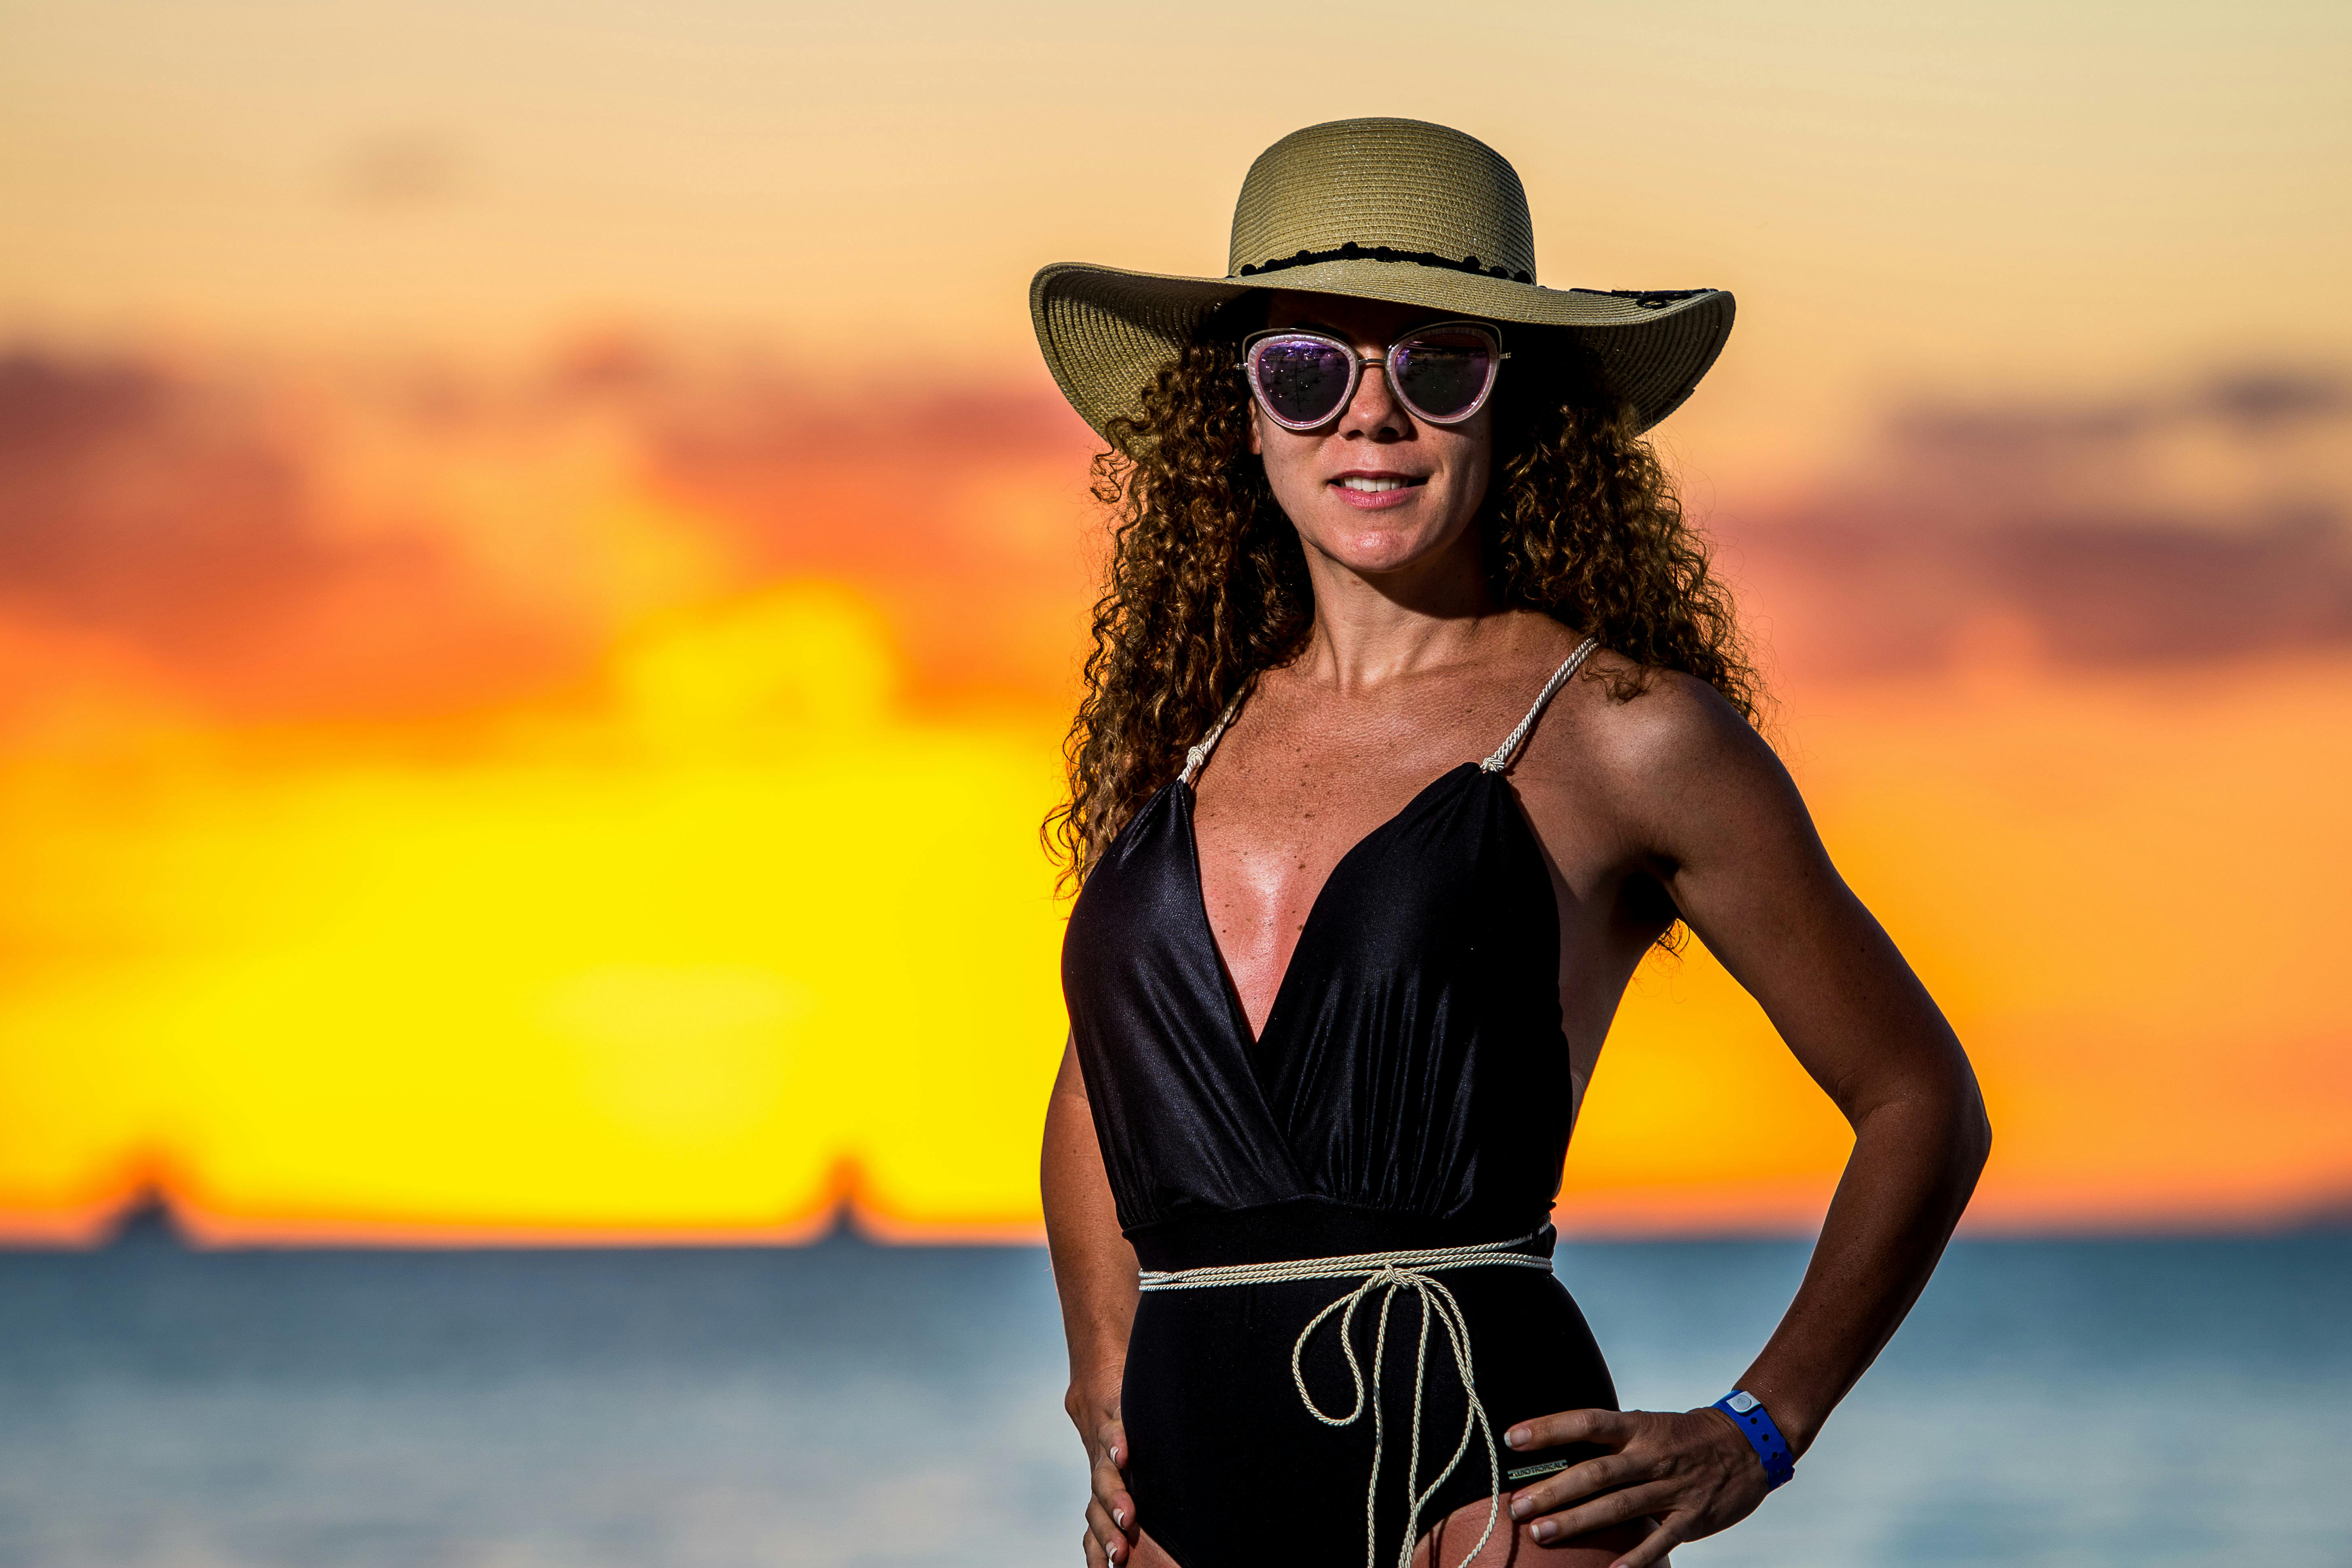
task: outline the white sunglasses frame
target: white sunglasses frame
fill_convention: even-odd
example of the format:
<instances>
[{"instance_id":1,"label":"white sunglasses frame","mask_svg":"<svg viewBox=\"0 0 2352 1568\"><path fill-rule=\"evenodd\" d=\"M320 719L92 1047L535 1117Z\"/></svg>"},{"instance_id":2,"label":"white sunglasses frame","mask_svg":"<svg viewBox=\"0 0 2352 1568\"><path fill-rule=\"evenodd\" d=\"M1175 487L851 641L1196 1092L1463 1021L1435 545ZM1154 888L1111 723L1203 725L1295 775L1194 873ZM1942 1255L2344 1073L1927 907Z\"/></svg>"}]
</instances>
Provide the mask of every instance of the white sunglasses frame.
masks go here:
<instances>
[{"instance_id":1,"label":"white sunglasses frame","mask_svg":"<svg viewBox=\"0 0 2352 1568\"><path fill-rule=\"evenodd\" d=\"M1350 405L1360 385L1364 365L1379 365L1388 377L1391 393L1414 419L1437 426L1454 426L1475 417L1490 397L1499 377L1501 363L1512 356L1504 347L1499 331L1492 323L1467 319L1434 322L1415 328L1385 347L1380 356L1359 355L1354 345L1328 332L1305 328L1265 329L1247 335L1241 343L1244 372L1255 402L1265 416L1287 431L1301 434L1321 428L1339 419ZM1425 414L1402 392L1395 361L1399 353L1423 336L1441 331L1467 329L1487 338L1495 346L1484 387L1463 413L1442 418ZM1276 339L1306 339L1335 346L1349 360L1349 380L1342 396L1332 414L1309 425L1294 422L1276 411L1259 381L1255 352L1258 345Z\"/></svg>"}]
</instances>

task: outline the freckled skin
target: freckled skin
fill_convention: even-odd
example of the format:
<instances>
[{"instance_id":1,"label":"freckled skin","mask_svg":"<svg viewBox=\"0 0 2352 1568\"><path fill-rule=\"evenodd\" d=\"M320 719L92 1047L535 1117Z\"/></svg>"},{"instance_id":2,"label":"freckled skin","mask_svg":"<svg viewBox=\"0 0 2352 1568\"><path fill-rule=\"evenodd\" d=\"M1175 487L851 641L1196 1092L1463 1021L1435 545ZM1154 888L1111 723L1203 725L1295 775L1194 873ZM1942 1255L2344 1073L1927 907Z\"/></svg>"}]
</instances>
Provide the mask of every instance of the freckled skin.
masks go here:
<instances>
[{"instance_id":1,"label":"freckled skin","mask_svg":"<svg viewBox=\"0 0 2352 1568\"><path fill-rule=\"evenodd\" d=\"M1796 1301L1738 1384L1762 1398L1799 1456L1900 1322L1939 1257L1988 1152L1990 1134L1967 1058L1925 989L1831 864L1792 783L1769 748L1713 689L1690 677L1654 671L1643 696L1616 701L1606 679L1631 667L1604 649L1555 697L1507 774L1545 853L1560 911L1563 1022L1580 1095L1633 969L1675 910L1762 1005L1790 1048L1854 1127L1856 1142ZM1262 1030L1315 898L1342 855L1445 771L1492 752L1582 634L1536 612L1502 609L1486 586L1474 523L1492 468L1489 414L1448 428L1415 421L1370 366L1350 405L1321 429L1295 434L1254 415L1252 447L1302 541L1317 604L1314 635L1291 666L1266 672L1198 778L1196 818L1204 900L1222 956L1254 1034ZM1516 1528L1498 1529L1475 1567L1655 1568L1670 1545L1728 1528L1763 1499L1762 1468L1727 1416L1706 1411L1558 1413L1499 1436L1518 1448L1591 1440L1612 1451L1515 1493ZM1072 1354L1068 1407L1095 1464L1084 1551L1089 1564L1170 1565L1125 1489L1118 1390L1135 1301L1135 1256L1118 1230L1074 1052L1066 1051L1047 1118L1043 1174L1048 1231ZM1275 294L1269 325L1315 325L1353 341L1367 356L1439 312L1329 297ZM1333 478L1355 468L1419 479L1406 502L1366 511L1334 494ZM1485 1525L1484 1501L1443 1521L1414 1557L1454 1565ZM1360 1500L1331 1518L1333 1562L1360 1549Z\"/></svg>"}]
</instances>

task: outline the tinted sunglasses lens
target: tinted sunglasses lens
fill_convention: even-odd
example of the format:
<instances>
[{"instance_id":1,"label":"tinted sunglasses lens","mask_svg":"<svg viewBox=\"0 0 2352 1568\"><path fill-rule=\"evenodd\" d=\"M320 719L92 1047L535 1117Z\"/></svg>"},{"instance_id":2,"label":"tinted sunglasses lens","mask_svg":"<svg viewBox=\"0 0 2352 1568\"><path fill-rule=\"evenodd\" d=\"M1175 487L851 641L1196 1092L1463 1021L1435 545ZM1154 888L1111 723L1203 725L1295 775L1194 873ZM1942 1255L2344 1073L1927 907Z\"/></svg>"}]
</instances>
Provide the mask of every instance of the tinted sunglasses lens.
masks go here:
<instances>
[{"instance_id":1,"label":"tinted sunglasses lens","mask_svg":"<svg viewBox=\"0 0 2352 1568\"><path fill-rule=\"evenodd\" d=\"M1419 416L1440 422L1465 416L1475 408L1488 387L1496 360L1496 344L1483 333L1461 328L1418 334L1397 346L1392 360L1399 395Z\"/></svg>"},{"instance_id":2,"label":"tinted sunglasses lens","mask_svg":"<svg viewBox=\"0 0 2352 1568\"><path fill-rule=\"evenodd\" d=\"M1303 336L1265 339L1251 350L1254 384L1269 412L1285 424L1305 427L1321 425L1339 412L1348 394L1353 354L1332 342Z\"/></svg>"}]
</instances>

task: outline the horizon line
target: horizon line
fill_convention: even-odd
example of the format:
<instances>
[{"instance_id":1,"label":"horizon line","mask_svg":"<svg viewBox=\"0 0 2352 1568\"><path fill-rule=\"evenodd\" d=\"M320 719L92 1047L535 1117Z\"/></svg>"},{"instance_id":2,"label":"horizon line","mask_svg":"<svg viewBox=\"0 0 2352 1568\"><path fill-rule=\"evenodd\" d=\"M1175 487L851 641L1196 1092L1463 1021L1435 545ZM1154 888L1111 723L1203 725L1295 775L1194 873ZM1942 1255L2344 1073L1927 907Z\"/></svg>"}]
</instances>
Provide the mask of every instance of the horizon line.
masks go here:
<instances>
[{"instance_id":1,"label":"horizon line","mask_svg":"<svg viewBox=\"0 0 2352 1568\"><path fill-rule=\"evenodd\" d=\"M150 1188L125 1200L49 1213L0 1210L0 1253L96 1253L144 1239L192 1252L328 1251L359 1252L703 1251L798 1248L844 1241L878 1247L1043 1247L1047 1240L1043 1222L1031 1218L926 1220L899 1215L855 1195L836 1193L802 1216L763 1224L696 1225L513 1224L230 1215ZM1961 1220L1956 1241L2284 1238L2352 1235L2352 1206L2337 1199L2256 1212L2053 1210L2038 1216L2014 1209ZM1580 1223L1553 1215L1560 1244L1811 1241L1820 1229L1820 1213L1751 1212L1736 1217L1720 1205L1680 1216L1657 1211L1593 1215Z\"/></svg>"}]
</instances>

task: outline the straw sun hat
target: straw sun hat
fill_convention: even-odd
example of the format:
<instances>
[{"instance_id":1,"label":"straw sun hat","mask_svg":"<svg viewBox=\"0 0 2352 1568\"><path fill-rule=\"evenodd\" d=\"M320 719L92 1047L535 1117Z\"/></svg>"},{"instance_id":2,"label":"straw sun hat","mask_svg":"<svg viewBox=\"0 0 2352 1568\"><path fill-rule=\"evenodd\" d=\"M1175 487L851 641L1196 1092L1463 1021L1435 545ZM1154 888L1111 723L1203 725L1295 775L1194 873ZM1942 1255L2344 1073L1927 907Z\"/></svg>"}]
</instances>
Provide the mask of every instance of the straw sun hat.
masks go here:
<instances>
[{"instance_id":1,"label":"straw sun hat","mask_svg":"<svg viewBox=\"0 0 2352 1568\"><path fill-rule=\"evenodd\" d=\"M1571 340L1588 353L1606 394L1633 406L1643 429L1680 406L1717 356L1733 325L1733 296L1717 289L1608 290L1537 285L1532 227L1524 191L1512 166L1481 141L1445 127L1405 119L1355 119L1316 125L1284 137L1256 159L1244 182L1234 218L1227 275L1219 279L1159 275L1077 263L1049 264L1035 275L1029 292L1033 321L1045 361L1068 402L1098 434L1112 417L1137 411L1142 389L1211 312L1256 289L1280 289L1402 303L1551 331L1506 335L1517 354L1538 350L1545 337Z\"/></svg>"}]
</instances>

